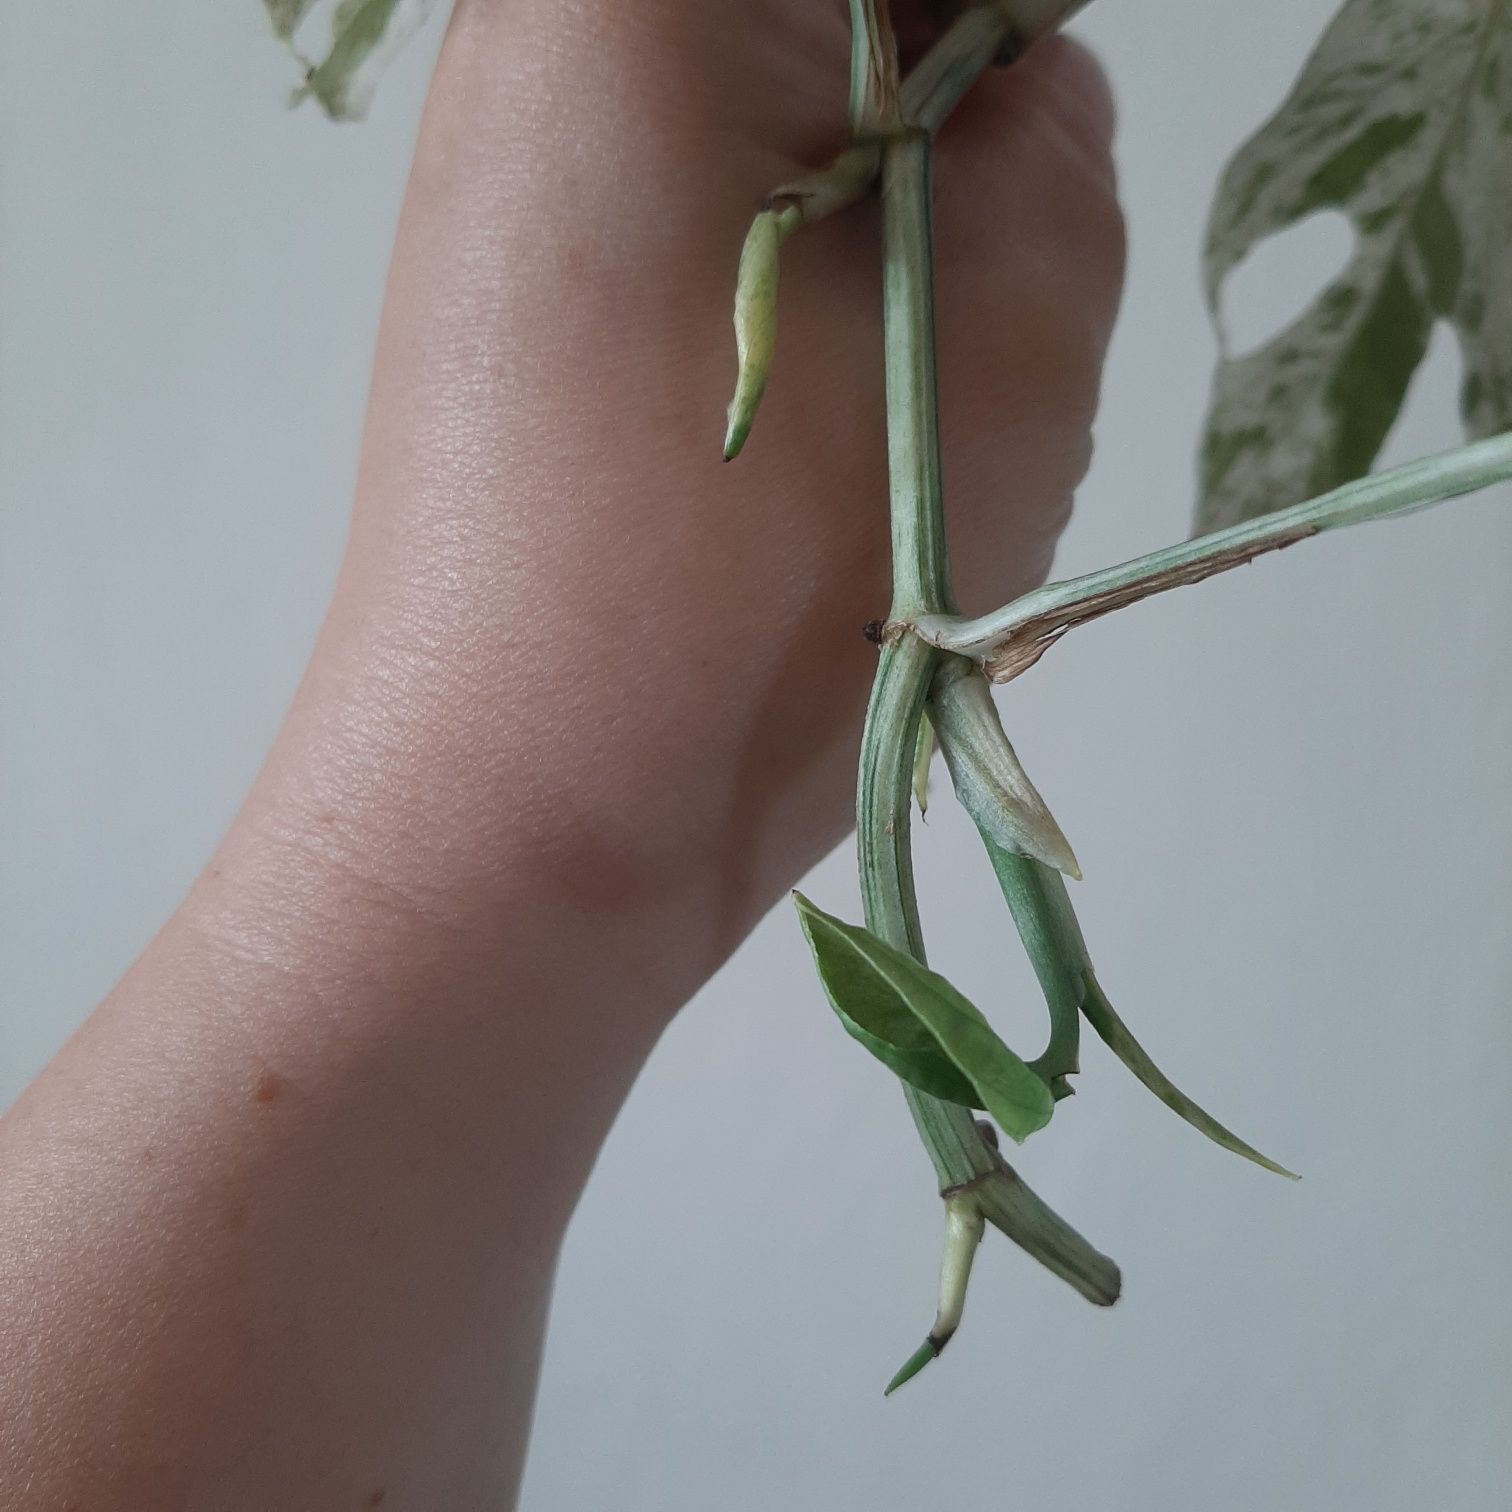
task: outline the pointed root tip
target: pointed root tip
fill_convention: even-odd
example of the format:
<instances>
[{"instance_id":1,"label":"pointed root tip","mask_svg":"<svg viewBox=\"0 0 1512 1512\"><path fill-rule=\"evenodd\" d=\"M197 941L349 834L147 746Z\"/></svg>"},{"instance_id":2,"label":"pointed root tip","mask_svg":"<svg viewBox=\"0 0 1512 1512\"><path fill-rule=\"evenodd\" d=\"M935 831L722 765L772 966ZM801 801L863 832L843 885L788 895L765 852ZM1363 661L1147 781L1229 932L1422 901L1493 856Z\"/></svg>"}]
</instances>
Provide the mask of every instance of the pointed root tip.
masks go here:
<instances>
[{"instance_id":1,"label":"pointed root tip","mask_svg":"<svg viewBox=\"0 0 1512 1512\"><path fill-rule=\"evenodd\" d=\"M723 460L728 463L736 458L742 450L750 433L751 422L749 418L742 422L732 419L728 428L723 450Z\"/></svg>"},{"instance_id":2,"label":"pointed root tip","mask_svg":"<svg viewBox=\"0 0 1512 1512\"><path fill-rule=\"evenodd\" d=\"M941 1353L950 1337L938 1338L931 1333L925 1341L908 1359L884 1389L884 1399L919 1373Z\"/></svg>"}]
</instances>

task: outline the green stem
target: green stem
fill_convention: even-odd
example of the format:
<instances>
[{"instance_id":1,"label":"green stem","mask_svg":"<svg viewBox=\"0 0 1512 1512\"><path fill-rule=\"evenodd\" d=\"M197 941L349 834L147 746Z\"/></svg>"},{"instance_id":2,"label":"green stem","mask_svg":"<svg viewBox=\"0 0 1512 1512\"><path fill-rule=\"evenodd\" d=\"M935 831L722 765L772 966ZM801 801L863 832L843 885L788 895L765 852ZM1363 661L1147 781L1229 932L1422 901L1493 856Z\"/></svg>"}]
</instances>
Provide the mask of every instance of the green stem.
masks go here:
<instances>
[{"instance_id":1,"label":"green stem","mask_svg":"<svg viewBox=\"0 0 1512 1512\"><path fill-rule=\"evenodd\" d=\"M938 653L913 636L904 636L882 651L863 734L858 787L858 850L865 923L880 939L925 961L925 951L917 907L911 856L912 751ZM904 1093L943 1190L975 1180L990 1173L997 1164L995 1153L983 1140L969 1109L943 1102L904 1084Z\"/></svg>"},{"instance_id":2,"label":"green stem","mask_svg":"<svg viewBox=\"0 0 1512 1512\"><path fill-rule=\"evenodd\" d=\"M933 275L931 145L926 133L916 130L900 134L884 146L881 183L883 262L884 339L893 561L893 619L952 612L940 464L933 303Z\"/></svg>"},{"instance_id":3,"label":"green stem","mask_svg":"<svg viewBox=\"0 0 1512 1512\"><path fill-rule=\"evenodd\" d=\"M996 58L1019 56L1035 42L1058 29L1087 0L990 0L964 11L936 41L899 87L898 104L901 121L935 133L975 81ZM875 139L855 142L824 168L782 185L768 197L768 207L797 206L803 225L812 224L863 199L877 180L881 163L881 146Z\"/></svg>"},{"instance_id":4,"label":"green stem","mask_svg":"<svg viewBox=\"0 0 1512 1512\"><path fill-rule=\"evenodd\" d=\"M996 58L1013 58L1059 25L1086 0L994 0L969 8L943 33L906 81L898 86L895 50L886 0L852 0L851 145L825 168L785 183L771 193L751 229L742 255L736 319L740 366L736 392L731 404L724 453L727 462L739 454L751 429L773 356L779 242L794 230L827 217L864 198L880 175L883 140L902 124L934 133L976 78Z\"/></svg>"},{"instance_id":5,"label":"green stem","mask_svg":"<svg viewBox=\"0 0 1512 1512\"><path fill-rule=\"evenodd\" d=\"M1088 0L997 0L965 10L909 75L901 94L903 120L935 132L982 71L994 62L1005 63L1018 59L1035 42L1059 29Z\"/></svg>"},{"instance_id":6,"label":"green stem","mask_svg":"<svg viewBox=\"0 0 1512 1512\"><path fill-rule=\"evenodd\" d=\"M1052 1027L1045 1051L1030 1065L1044 1077L1057 1099L1072 1092L1067 1078L1079 1070L1080 1018L1091 967L1083 937L1060 873L1031 858L1009 854L983 832L982 838L1005 899L1046 1001Z\"/></svg>"},{"instance_id":7,"label":"green stem","mask_svg":"<svg viewBox=\"0 0 1512 1512\"><path fill-rule=\"evenodd\" d=\"M882 183L884 323L893 557L893 620L940 610L952 603L940 478L934 343L929 137L909 130L891 139L883 147ZM863 734L858 790L858 853L867 928L889 943L925 960L912 871L910 827L913 756L924 705L941 654L914 635L894 636L882 652ZM969 1194L985 1218L1096 1302L1109 1303L1118 1296L1118 1269L1038 1200L1006 1165L968 1110L906 1087L911 1112L936 1169L942 1193Z\"/></svg>"},{"instance_id":8,"label":"green stem","mask_svg":"<svg viewBox=\"0 0 1512 1512\"><path fill-rule=\"evenodd\" d=\"M882 187L884 335L893 556L893 615L930 612L950 603L939 462L933 328L929 142L926 136L913 131L890 140L883 150ZM883 647L863 736L858 793L858 850L866 925L882 939L925 960L915 894L911 854L912 756L927 694L940 654L912 635ZM910 1108L944 1189L980 1179L996 1169L997 1155L984 1141L969 1110L905 1087Z\"/></svg>"},{"instance_id":9,"label":"green stem","mask_svg":"<svg viewBox=\"0 0 1512 1512\"><path fill-rule=\"evenodd\" d=\"M931 645L978 660L996 681L1007 681L1033 665L1046 649L1069 629L1160 592L1199 581L1328 530L1411 512L1512 478L1512 435L1511 431L1351 482L1316 498L1078 578L1048 584L981 618L967 620L926 610L911 627Z\"/></svg>"}]
</instances>

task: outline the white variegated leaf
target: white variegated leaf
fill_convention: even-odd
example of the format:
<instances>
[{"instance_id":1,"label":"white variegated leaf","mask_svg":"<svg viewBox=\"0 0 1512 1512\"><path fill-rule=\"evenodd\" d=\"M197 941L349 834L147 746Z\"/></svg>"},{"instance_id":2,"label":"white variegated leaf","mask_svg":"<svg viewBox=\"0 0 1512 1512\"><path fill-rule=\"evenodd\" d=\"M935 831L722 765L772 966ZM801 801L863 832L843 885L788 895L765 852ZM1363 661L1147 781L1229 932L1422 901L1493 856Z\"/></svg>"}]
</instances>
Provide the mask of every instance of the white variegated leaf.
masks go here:
<instances>
[{"instance_id":1,"label":"white variegated leaf","mask_svg":"<svg viewBox=\"0 0 1512 1512\"><path fill-rule=\"evenodd\" d=\"M1203 449L1198 531L1213 530L1290 505L1367 473L1398 411L1436 319L1447 319L1457 331L1464 359L1463 416L1471 435L1484 436L1512 426L1512 40L1512 0L1346 0L1278 113L1239 151L1225 172L1209 222L1205 252L1205 288L1216 319L1224 279L1261 240L1320 210L1337 209L1350 217L1356 238L1350 262L1290 325L1256 351L1236 358L1226 348L1219 364Z\"/></svg>"},{"instance_id":2,"label":"white variegated leaf","mask_svg":"<svg viewBox=\"0 0 1512 1512\"><path fill-rule=\"evenodd\" d=\"M262 0L276 35L284 41L290 41L297 28L316 0Z\"/></svg>"},{"instance_id":3,"label":"white variegated leaf","mask_svg":"<svg viewBox=\"0 0 1512 1512\"><path fill-rule=\"evenodd\" d=\"M294 97L296 102L313 96L334 120L361 120L367 112L379 76L408 40L423 25L433 7L435 0L342 0L332 14L332 44L324 59L313 67ZM277 26L281 12L291 13L290 31L308 6L308 0L266 0Z\"/></svg>"}]
</instances>

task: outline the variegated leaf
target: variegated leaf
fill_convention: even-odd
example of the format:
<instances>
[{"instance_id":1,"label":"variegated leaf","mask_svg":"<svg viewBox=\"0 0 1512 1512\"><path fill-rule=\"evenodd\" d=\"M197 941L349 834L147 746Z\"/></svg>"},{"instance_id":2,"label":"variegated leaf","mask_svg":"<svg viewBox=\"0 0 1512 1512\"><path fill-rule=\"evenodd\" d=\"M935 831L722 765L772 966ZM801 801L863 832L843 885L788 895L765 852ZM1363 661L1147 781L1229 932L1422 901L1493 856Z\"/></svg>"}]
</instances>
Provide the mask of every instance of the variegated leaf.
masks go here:
<instances>
[{"instance_id":1,"label":"variegated leaf","mask_svg":"<svg viewBox=\"0 0 1512 1512\"><path fill-rule=\"evenodd\" d=\"M316 0L262 0L276 35L286 42L291 40L294 32Z\"/></svg>"},{"instance_id":2,"label":"variegated leaf","mask_svg":"<svg viewBox=\"0 0 1512 1512\"><path fill-rule=\"evenodd\" d=\"M1436 319L1448 319L1457 331L1464 360L1463 417L1471 436L1484 436L1512 426L1512 56L1512 0L1346 0L1280 110L1236 155L1224 174L1209 222L1205 252L1205 288L1216 319L1224 279L1261 240L1324 208L1342 210L1354 225L1355 245L1348 265L1290 325L1256 351L1236 358L1226 348L1218 368L1203 450L1197 529L1201 533L1276 510L1367 473L1398 411Z\"/></svg>"},{"instance_id":3,"label":"variegated leaf","mask_svg":"<svg viewBox=\"0 0 1512 1512\"><path fill-rule=\"evenodd\" d=\"M360 120L366 115L379 75L428 17L435 0L341 0L332 14L332 44L325 58L314 66L294 96L295 102L313 96L334 120ZM281 11L292 14L291 30L307 6L307 0L266 0L278 26Z\"/></svg>"}]
</instances>

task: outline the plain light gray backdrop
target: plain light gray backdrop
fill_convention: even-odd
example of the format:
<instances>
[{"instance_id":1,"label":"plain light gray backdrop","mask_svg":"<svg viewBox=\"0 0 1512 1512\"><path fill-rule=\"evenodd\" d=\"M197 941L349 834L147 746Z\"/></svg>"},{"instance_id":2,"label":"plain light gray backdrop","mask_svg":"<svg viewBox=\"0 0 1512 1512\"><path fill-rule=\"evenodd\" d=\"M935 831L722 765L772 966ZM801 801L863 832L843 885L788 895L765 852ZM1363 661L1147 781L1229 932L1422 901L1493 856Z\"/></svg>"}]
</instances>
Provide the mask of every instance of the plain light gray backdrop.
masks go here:
<instances>
[{"instance_id":1,"label":"plain light gray backdrop","mask_svg":"<svg viewBox=\"0 0 1512 1512\"><path fill-rule=\"evenodd\" d=\"M1293 1187L1216 1150L1156 1103L1093 1041L1075 1099L1019 1162L1039 1190L1125 1265L1126 1299L1112 1312L1090 1309L1000 1241L983 1248L966 1327L944 1362L885 1404L879 1388L930 1321L940 1218L928 1170L891 1081L843 1038L823 1006L793 919L779 909L669 1033L621 1119L572 1229L561 1271L523 1504L643 1512L914 1508L939 1502L1042 1509L1489 1512L1512 1505L1512 1186L1504 1154L1512 1143L1512 803L1512 518L1506 493L1316 543L1081 631L1005 697L1016 742L1074 839L1089 878L1075 893L1101 975L1122 1012L1181 1084L1306 1179ZM342 543L384 268L436 29L392 74L367 125L343 129L281 107L289 71L253 0L128 6L79 0L0 13L0 1105L12 1099L142 947L198 870L252 777L313 641ZM1306 0L1104 0L1077 28L1108 60L1121 104L1120 162L1131 227L1130 288L1109 371L1095 463L1056 570L1082 571L1183 535L1212 346L1195 279L1201 221L1221 162L1279 99L1331 6ZM942 794L919 847L932 954L1027 1041L1037 1030L1031 983L971 836ZM1452 443L1456 355L1442 332L1389 447L1393 460ZM1267 259L1240 314L1256 332L1288 315L1312 276L1296 249ZM855 914L852 862L842 851L804 884L821 904ZM717 444L724 395L710 395L710 445Z\"/></svg>"}]
</instances>

